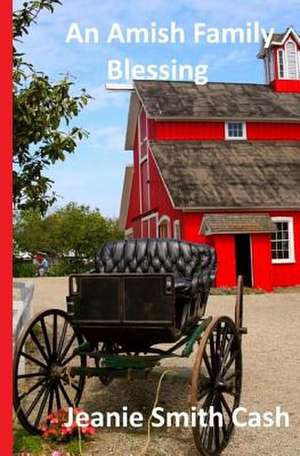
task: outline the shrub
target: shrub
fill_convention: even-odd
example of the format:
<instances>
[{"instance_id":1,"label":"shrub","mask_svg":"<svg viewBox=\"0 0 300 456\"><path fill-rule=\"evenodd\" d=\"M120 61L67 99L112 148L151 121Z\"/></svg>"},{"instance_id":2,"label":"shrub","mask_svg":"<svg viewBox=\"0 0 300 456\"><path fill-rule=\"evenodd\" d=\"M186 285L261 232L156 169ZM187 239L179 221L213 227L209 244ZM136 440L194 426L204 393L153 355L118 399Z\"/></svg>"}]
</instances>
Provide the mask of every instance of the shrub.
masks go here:
<instances>
[{"instance_id":1,"label":"shrub","mask_svg":"<svg viewBox=\"0 0 300 456\"><path fill-rule=\"evenodd\" d=\"M86 262L82 259L74 258L68 259L61 259L50 267L48 274L50 276L56 277L69 275L73 273L83 273L87 272L93 268L93 262Z\"/></svg>"},{"instance_id":2,"label":"shrub","mask_svg":"<svg viewBox=\"0 0 300 456\"><path fill-rule=\"evenodd\" d=\"M13 265L13 276L17 278L20 277L34 277L36 274L36 269L33 263L27 262L20 262L16 261Z\"/></svg>"}]
</instances>

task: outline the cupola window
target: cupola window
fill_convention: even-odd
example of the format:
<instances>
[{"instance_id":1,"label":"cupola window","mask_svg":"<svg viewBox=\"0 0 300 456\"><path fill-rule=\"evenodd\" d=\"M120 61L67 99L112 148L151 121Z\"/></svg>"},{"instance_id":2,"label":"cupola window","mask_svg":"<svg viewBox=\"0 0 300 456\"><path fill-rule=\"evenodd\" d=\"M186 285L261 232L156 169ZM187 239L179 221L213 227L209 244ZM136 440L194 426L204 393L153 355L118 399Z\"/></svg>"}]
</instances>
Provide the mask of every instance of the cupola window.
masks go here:
<instances>
[{"instance_id":1,"label":"cupola window","mask_svg":"<svg viewBox=\"0 0 300 456\"><path fill-rule=\"evenodd\" d=\"M297 53L296 44L292 41L288 41L287 44L286 48L287 56L287 62L288 78L291 79L297 79Z\"/></svg>"},{"instance_id":2,"label":"cupola window","mask_svg":"<svg viewBox=\"0 0 300 456\"><path fill-rule=\"evenodd\" d=\"M285 77L285 73L284 56L284 52L281 48L278 52L278 61L279 73L279 77L283 79Z\"/></svg>"}]
</instances>

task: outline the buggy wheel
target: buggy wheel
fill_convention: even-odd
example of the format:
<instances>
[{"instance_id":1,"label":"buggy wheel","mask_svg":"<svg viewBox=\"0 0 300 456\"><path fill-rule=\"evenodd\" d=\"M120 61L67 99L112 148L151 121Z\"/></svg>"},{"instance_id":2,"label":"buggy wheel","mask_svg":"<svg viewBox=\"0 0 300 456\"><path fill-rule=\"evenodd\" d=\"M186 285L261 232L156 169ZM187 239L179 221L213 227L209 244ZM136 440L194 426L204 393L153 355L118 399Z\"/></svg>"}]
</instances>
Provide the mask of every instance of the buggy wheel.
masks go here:
<instances>
[{"instance_id":1,"label":"buggy wheel","mask_svg":"<svg viewBox=\"0 0 300 456\"><path fill-rule=\"evenodd\" d=\"M78 405L82 395L85 381L85 377L81 376L71 379L67 372L67 367L75 364L82 367L86 366L86 357L74 354L73 350L83 343L84 339L77 329L73 328L68 313L58 309L50 309L35 316L22 331L15 348L13 380L13 399L15 412L22 426L31 433L42 433L41 427L51 413L64 408Z\"/></svg>"},{"instance_id":2,"label":"buggy wheel","mask_svg":"<svg viewBox=\"0 0 300 456\"><path fill-rule=\"evenodd\" d=\"M197 426L193 428L194 441L200 454L204 456L219 455L228 444L234 427L232 416L235 409L239 406L241 393L242 377L242 358L240 340L235 324L229 317L222 316L213 319L200 340L192 375L191 406L198 412L202 409L206 414L203 420L197 417ZM219 412L217 416L209 416L214 412Z\"/></svg>"}]
</instances>

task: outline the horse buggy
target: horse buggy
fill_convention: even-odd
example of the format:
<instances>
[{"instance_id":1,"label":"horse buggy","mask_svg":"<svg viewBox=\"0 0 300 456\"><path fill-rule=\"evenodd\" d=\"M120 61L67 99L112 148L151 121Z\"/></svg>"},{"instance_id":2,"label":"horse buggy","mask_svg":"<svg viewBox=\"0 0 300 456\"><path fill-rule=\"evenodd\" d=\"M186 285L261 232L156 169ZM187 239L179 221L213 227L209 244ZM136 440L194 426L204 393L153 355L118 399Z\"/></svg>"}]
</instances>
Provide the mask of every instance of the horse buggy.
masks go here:
<instances>
[{"instance_id":1,"label":"horse buggy","mask_svg":"<svg viewBox=\"0 0 300 456\"><path fill-rule=\"evenodd\" d=\"M241 339L246 330L243 326L243 290L242 277L238 279L236 302L233 317L207 315L206 310L210 289L214 282L216 270L216 251L210 246L169 239L138 239L110 242L104 245L96 255L95 268L91 273L70 275L69 280L69 293L66 304L67 310L48 309L35 316L23 330L16 344L14 362L14 408L20 422L30 433L41 433L41 424L50 413L65 407L78 406L85 386L86 378L98 377L104 386L118 377L147 379L149 372L166 359L194 357L188 396L190 409L207 411L204 423L200 421L192 429L196 447L201 455L219 455L228 444L234 428L233 414L240 402L242 383L242 362ZM223 418L215 420L208 425L211 410L219 412Z\"/></svg>"}]
</instances>

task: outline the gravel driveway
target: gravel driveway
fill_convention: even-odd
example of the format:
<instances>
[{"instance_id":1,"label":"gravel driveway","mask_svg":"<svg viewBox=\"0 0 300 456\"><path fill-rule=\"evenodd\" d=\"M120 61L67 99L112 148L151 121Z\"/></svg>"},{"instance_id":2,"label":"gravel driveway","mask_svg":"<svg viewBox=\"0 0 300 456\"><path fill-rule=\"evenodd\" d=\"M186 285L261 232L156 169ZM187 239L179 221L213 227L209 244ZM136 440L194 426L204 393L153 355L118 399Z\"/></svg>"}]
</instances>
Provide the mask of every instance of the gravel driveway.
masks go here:
<instances>
[{"instance_id":1,"label":"gravel driveway","mask_svg":"<svg viewBox=\"0 0 300 456\"><path fill-rule=\"evenodd\" d=\"M290 414L290 428L242 428L238 429L224 455L245 456L300 456L300 293L290 293L251 295L245 296L245 324L248 328L248 335L244 337L243 347L244 359L244 373L242 403L249 411L273 411L277 405ZM175 369L176 375L167 376L162 385L159 404L168 410L182 411L187 409L188 402L189 380L194 356L187 360L170 360L153 372L147 382L138 380L127 382L123 380L116 380L107 388L103 387L97 379L89 379L81 405L89 411L121 411L123 405L127 405L129 411L142 411L146 418L151 410L160 373L169 366ZM127 429L99 430L95 441L91 446L92 454L130 456L140 454L146 440L146 427L139 429ZM182 428L164 428L157 430L153 429L148 454L152 456L165 455L188 456L197 456L193 443L191 430ZM65 297L67 293L67 278L38 278L32 280L35 285L33 304L33 312L52 307L65 308ZM206 314L218 315L225 314L232 315L235 296L211 296Z\"/></svg>"}]
</instances>

